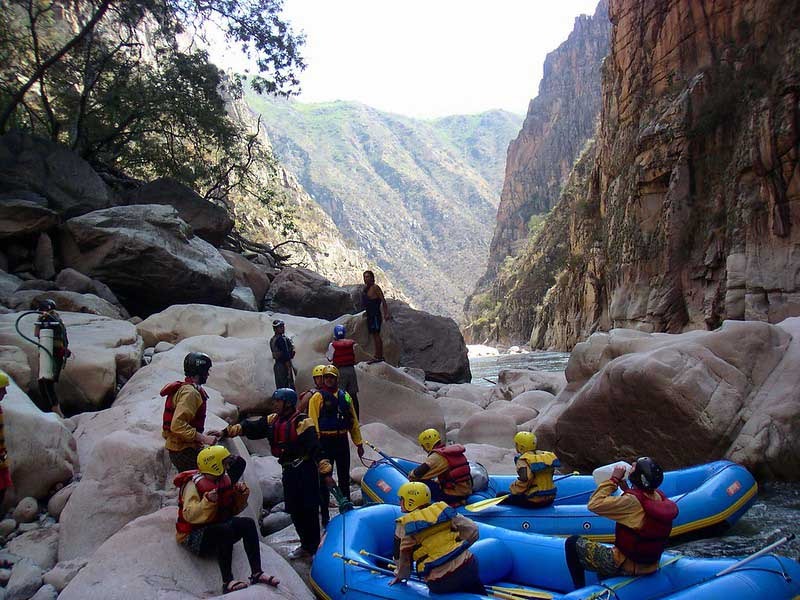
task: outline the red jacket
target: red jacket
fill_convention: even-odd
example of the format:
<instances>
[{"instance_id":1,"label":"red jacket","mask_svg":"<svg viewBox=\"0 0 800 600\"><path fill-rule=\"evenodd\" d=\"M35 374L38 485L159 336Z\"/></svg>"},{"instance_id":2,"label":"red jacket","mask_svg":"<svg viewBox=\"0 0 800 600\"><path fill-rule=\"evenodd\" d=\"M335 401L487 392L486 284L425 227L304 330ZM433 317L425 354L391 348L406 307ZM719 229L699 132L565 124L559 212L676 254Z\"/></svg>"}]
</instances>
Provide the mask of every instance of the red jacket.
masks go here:
<instances>
[{"instance_id":1,"label":"red jacket","mask_svg":"<svg viewBox=\"0 0 800 600\"><path fill-rule=\"evenodd\" d=\"M334 350L334 354L331 362L337 367L350 366L356 365L354 350L355 341L351 339L333 340L331 343Z\"/></svg>"},{"instance_id":2,"label":"red jacket","mask_svg":"<svg viewBox=\"0 0 800 600\"><path fill-rule=\"evenodd\" d=\"M448 470L437 478L440 486L445 493L454 488L456 484L470 480L470 467L467 459L465 455L465 450L464 446L457 444L436 448L430 450L440 455L448 462Z\"/></svg>"}]
</instances>

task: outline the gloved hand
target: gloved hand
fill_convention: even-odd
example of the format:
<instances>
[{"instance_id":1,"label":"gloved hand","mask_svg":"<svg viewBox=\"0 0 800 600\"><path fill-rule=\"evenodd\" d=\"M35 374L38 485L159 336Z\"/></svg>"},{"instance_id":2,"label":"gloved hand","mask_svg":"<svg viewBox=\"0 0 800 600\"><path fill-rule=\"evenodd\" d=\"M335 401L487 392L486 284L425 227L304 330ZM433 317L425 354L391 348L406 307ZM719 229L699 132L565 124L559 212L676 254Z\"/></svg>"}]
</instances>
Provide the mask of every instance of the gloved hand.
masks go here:
<instances>
[{"instance_id":1,"label":"gloved hand","mask_svg":"<svg viewBox=\"0 0 800 600\"><path fill-rule=\"evenodd\" d=\"M357 447L357 453L360 459L361 458L364 456L364 451L363 444L358 444Z\"/></svg>"}]
</instances>

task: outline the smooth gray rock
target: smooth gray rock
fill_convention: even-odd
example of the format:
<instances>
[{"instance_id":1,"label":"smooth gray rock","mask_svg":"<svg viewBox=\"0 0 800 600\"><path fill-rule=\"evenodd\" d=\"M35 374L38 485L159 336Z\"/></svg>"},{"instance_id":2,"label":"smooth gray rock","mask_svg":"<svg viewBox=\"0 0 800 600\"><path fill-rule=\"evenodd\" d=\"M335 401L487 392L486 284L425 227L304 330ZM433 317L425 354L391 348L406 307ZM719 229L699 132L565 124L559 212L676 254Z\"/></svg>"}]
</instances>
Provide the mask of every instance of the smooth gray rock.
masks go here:
<instances>
[{"instance_id":1,"label":"smooth gray rock","mask_svg":"<svg viewBox=\"0 0 800 600\"><path fill-rule=\"evenodd\" d=\"M349 292L345 289L335 285L322 276L307 269L286 267L274 279L264 299L264 309L295 315L333 320L343 315L357 312L358 308L354 304Z\"/></svg>"},{"instance_id":2,"label":"smooth gray rock","mask_svg":"<svg viewBox=\"0 0 800 600\"><path fill-rule=\"evenodd\" d=\"M7 543L7 550L20 557L29 559L42 569L46 571L54 567L57 561L58 545L58 530L51 527L37 529L20 535Z\"/></svg>"},{"instance_id":3,"label":"smooth gray rock","mask_svg":"<svg viewBox=\"0 0 800 600\"><path fill-rule=\"evenodd\" d=\"M23 237L40 232L46 231L57 225L59 221L58 213L38 203L22 199L0 198L0 239L15 237Z\"/></svg>"},{"instance_id":4,"label":"smooth gray rock","mask_svg":"<svg viewBox=\"0 0 800 600\"><path fill-rule=\"evenodd\" d=\"M29 559L22 559L16 563L12 569L11 577L6 587L6 600L29 600L42 585L43 570Z\"/></svg>"},{"instance_id":5,"label":"smooth gray rock","mask_svg":"<svg viewBox=\"0 0 800 600\"><path fill-rule=\"evenodd\" d=\"M32 497L25 497L19 501L13 512L13 518L18 523L29 523L37 519L39 510L38 503L36 499Z\"/></svg>"}]
</instances>

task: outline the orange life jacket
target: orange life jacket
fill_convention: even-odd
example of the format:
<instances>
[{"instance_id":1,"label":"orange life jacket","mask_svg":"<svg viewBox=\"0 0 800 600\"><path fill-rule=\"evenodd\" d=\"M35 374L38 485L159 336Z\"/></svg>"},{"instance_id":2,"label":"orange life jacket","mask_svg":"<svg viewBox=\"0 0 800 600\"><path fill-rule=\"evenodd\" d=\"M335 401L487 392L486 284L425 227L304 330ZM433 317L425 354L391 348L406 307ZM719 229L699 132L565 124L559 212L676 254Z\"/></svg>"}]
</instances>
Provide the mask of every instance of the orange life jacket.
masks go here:
<instances>
[{"instance_id":1,"label":"orange life jacket","mask_svg":"<svg viewBox=\"0 0 800 600\"><path fill-rule=\"evenodd\" d=\"M332 346L334 350L334 354L331 362L337 367L350 366L355 365L355 360L354 347L355 341L351 339L332 340Z\"/></svg>"},{"instance_id":2,"label":"orange life jacket","mask_svg":"<svg viewBox=\"0 0 800 600\"><path fill-rule=\"evenodd\" d=\"M661 500L655 500L649 497L646 491L635 488L624 490L624 494L630 494L636 497L642 506L645 513L643 524L640 529L633 529L617 522L615 532L615 546L628 558L638 564L652 564L659 560L667 544L672 527L673 521L678 514L678 508L676 503L666 497L660 490L655 490Z\"/></svg>"},{"instance_id":3,"label":"orange life jacket","mask_svg":"<svg viewBox=\"0 0 800 600\"><path fill-rule=\"evenodd\" d=\"M180 533L189 534L195 528L202 525L194 525L185 520L183 516L183 497L185 486L190 480L194 483L201 498L207 493L213 490L217 490L217 511L214 523L224 522L232 517L236 496L230 477L226 473L219 479L215 480L196 470L190 470L178 474L174 480L175 486L179 488L178 511L178 518L176 524L176 530Z\"/></svg>"},{"instance_id":4,"label":"orange life jacket","mask_svg":"<svg viewBox=\"0 0 800 600\"><path fill-rule=\"evenodd\" d=\"M438 448L433 448L432 451L445 458L448 464L448 470L438 477L438 482L442 490L446 492L455 488L457 484L471 480L469 463L465 455L465 449L463 445L455 444Z\"/></svg>"},{"instance_id":5,"label":"orange life jacket","mask_svg":"<svg viewBox=\"0 0 800 600\"><path fill-rule=\"evenodd\" d=\"M200 386L196 385L188 377L183 381L176 381L168 384L163 387L160 392L161 396L166 397L163 415L163 421L162 430L170 432L175 409L174 397L178 390L185 385L190 385L195 387L199 392L202 399L202 403L189 424L199 432L203 431L205 423L208 396L204 389Z\"/></svg>"}]
</instances>

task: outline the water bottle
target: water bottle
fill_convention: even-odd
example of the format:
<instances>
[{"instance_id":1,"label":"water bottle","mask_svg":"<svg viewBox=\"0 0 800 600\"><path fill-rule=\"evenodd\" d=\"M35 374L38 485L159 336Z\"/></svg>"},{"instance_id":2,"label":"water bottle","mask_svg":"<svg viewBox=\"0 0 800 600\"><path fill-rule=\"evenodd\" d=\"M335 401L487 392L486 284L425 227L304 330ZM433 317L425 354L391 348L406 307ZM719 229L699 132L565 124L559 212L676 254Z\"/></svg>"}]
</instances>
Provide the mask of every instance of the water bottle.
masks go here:
<instances>
[{"instance_id":1,"label":"water bottle","mask_svg":"<svg viewBox=\"0 0 800 600\"><path fill-rule=\"evenodd\" d=\"M615 468L619 466L625 467L625 478L627 478L630 473L632 466L628 463L624 461L617 461L617 462L596 468L592 473L596 486L603 482L609 480Z\"/></svg>"}]
</instances>

